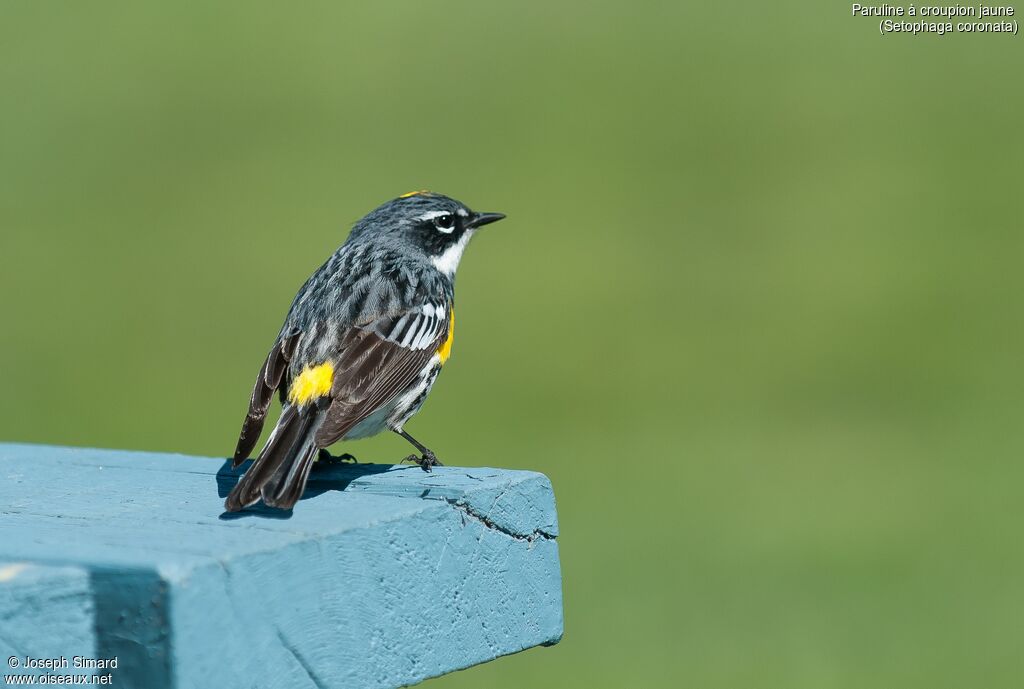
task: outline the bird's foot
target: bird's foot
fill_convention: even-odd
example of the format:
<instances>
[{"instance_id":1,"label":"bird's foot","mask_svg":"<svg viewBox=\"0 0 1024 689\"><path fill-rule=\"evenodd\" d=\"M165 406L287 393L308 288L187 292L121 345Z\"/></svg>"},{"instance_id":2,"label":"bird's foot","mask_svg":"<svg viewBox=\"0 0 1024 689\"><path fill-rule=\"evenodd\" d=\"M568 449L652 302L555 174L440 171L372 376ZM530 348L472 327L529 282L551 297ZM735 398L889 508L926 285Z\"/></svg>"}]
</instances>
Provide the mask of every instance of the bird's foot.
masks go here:
<instances>
[{"instance_id":1,"label":"bird's foot","mask_svg":"<svg viewBox=\"0 0 1024 689\"><path fill-rule=\"evenodd\" d=\"M358 463L356 457L348 453L336 456L331 455L327 449L323 448L318 451L317 463L323 465L334 465L346 463Z\"/></svg>"},{"instance_id":2,"label":"bird's foot","mask_svg":"<svg viewBox=\"0 0 1024 689\"><path fill-rule=\"evenodd\" d=\"M437 457L432 451L426 450L422 456L413 454L408 456L401 461L405 462L408 461L418 464L425 472L431 472L433 466L443 466L442 462Z\"/></svg>"}]
</instances>

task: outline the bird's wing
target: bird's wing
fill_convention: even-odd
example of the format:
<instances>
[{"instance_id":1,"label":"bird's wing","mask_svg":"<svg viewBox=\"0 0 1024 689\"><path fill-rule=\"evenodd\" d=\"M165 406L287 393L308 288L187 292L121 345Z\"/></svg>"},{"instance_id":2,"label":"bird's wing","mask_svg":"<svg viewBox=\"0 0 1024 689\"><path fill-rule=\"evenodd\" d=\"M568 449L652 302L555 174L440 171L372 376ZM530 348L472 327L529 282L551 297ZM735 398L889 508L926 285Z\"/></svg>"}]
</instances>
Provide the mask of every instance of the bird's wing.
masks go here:
<instances>
[{"instance_id":1,"label":"bird's wing","mask_svg":"<svg viewBox=\"0 0 1024 689\"><path fill-rule=\"evenodd\" d=\"M340 439L357 424L407 390L451 335L452 318L450 304L426 303L349 328L342 333L339 356L334 363L334 376L324 422L317 431L315 440L318 447L325 447Z\"/></svg>"},{"instance_id":2,"label":"bird's wing","mask_svg":"<svg viewBox=\"0 0 1024 689\"><path fill-rule=\"evenodd\" d=\"M293 354L300 334L296 329L281 336L271 350L262 366L253 388L247 413L243 423L233 460L234 466L238 465L248 457L258 440L263 428L267 411L275 391L280 385Z\"/></svg>"}]
</instances>

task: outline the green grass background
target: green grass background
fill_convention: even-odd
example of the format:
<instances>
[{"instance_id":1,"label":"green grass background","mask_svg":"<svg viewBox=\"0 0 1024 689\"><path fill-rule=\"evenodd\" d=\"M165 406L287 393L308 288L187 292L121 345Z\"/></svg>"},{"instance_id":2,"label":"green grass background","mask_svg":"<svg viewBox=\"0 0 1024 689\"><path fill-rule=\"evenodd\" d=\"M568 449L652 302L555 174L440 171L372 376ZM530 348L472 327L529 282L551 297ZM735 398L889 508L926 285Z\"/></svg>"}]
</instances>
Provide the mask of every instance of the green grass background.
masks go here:
<instances>
[{"instance_id":1,"label":"green grass background","mask_svg":"<svg viewBox=\"0 0 1024 689\"><path fill-rule=\"evenodd\" d=\"M409 427L451 463L541 470L553 479L561 518L566 631L563 642L430 682L431 687L1011 687L1024 678L1024 555L1021 547L1022 405L1022 39L1003 35L879 36L875 21L851 17L849 4L781 1L769 3L88 3L4 3L0 10L0 370L0 439L220 455L231 452L253 378L298 286L343 239L351 223L380 202L411 189L431 188L510 218L477 236L458 279L459 327L453 357L425 409ZM347 447L365 460L391 461L407 453L403 440L387 436Z\"/></svg>"}]
</instances>

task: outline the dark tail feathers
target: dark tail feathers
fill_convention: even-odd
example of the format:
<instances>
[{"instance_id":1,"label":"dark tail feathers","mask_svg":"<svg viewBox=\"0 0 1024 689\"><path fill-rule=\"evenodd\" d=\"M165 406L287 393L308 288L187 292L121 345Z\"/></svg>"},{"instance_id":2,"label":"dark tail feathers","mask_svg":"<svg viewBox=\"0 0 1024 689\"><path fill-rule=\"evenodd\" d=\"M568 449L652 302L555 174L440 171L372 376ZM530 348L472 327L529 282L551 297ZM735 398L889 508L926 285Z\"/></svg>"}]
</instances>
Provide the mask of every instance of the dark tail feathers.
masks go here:
<instances>
[{"instance_id":1,"label":"dark tail feathers","mask_svg":"<svg viewBox=\"0 0 1024 689\"><path fill-rule=\"evenodd\" d=\"M273 432L255 462L242 477L226 499L225 509L230 512L236 512L259 501L261 497L266 505L282 509L291 509L302 495L312 466L319 450L314 440L316 432L323 420L324 412L313 405L301 407L289 405L284 410Z\"/></svg>"}]
</instances>

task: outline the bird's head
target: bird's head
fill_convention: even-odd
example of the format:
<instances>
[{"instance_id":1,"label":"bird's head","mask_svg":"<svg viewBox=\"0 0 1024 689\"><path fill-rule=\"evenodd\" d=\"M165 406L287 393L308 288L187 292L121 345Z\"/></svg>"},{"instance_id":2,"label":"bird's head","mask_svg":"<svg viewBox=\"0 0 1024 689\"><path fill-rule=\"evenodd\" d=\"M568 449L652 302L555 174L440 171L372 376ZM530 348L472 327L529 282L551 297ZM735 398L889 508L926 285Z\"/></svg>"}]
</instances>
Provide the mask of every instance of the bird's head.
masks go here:
<instances>
[{"instance_id":1,"label":"bird's head","mask_svg":"<svg viewBox=\"0 0 1024 689\"><path fill-rule=\"evenodd\" d=\"M406 194L385 203L361 219L353 228L348 241L378 241L401 244L404 249L428 260L441 272L449 276L454 275L464 249L477 229L506 217L500 213L477 213L458 201L443 195L427 191L418 191Z\"/></svg>"}]
</instances>

